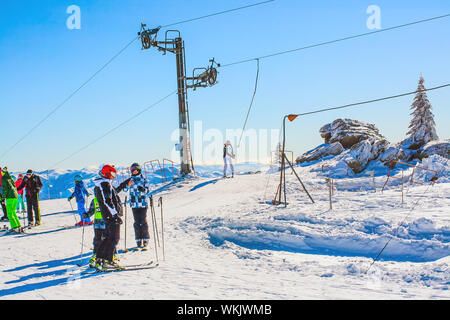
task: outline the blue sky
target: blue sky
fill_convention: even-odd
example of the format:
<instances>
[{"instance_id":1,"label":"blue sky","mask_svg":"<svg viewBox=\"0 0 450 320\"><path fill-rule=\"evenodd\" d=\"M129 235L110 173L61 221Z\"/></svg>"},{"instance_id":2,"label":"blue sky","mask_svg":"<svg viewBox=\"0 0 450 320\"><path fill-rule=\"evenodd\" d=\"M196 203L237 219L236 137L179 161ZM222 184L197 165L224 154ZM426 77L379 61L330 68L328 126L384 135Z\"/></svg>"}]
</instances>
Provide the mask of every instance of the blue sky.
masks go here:
<instances>
[{"instance_id":1,"label":"blue sky","mask_svg":"<svg viewBox=\"0 0 450 320\"><path fill-rule=\"evenodd\" d=\"M154 27L258 2L237 0L217 1L198 0L186 1L120 1L54 0L30 1L18 0L0 2L0 106L2 122L0 132L2 150L9 147L64 99L137 34L142 21ZM450 73L450 19L446 18L405 28L294 53L261 60L259 86L247 128L262 129L280 129L282 116L415 90L421 72L425 79L427 88L448 82ZM207 65L211 57L224 64L369 31L366 26L367 6L375 4L381 8L381 27L384 28L450 13L450 1L315 1L277 0L272 3L176 26L180 30L186 46L187 71ZM2 159L0 164L15 170L46 169L126 119L176 89L175 57L171 54L163 55L155 50L142 51L137 40L133 45L44 123L36 131ZM170 156L174 144L170 135L178 126L177 96L172 97L58 167L65 168L78 168L110 162L120 165ZM191 122L202 120L204 130L214 128L223 131L242 127L253 90L257 64L251 62L219 69L219 83L213 87L189 92ZM374 123L392 143L405 138L410 118L410 105L414 97L410 96L356 108L345 109L298 119L288 126L287 145L297 156L323 142L318 132L321 126L338 118L345 117ZM442 138L450 138L450 89L443 89L427 93L434 111L438 135ZM74 4L81 8L81 30L68 30L66 8Z\"/></svg>"}]
</instances>

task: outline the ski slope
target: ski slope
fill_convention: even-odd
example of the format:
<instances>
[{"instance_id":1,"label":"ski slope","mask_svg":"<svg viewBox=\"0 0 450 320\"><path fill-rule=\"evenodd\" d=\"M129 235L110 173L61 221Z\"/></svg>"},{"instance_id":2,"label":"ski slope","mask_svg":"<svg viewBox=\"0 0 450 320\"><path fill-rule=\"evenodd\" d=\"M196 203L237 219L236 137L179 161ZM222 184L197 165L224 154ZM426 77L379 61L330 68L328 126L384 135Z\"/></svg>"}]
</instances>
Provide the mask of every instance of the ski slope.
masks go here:
<instances>
[{"instance_id":1,"label":"ski slope","mask_svg":"<svg viewBox=\"0 0 450 320\"><path fill-rule=\"evenodd\" d=\"M0 299L450 299L450 241L450 182L438 183L432 186L406 186L404 204L398 185L392 185L381 194L380 189L386 176L378 176L375 181L377 192L373 190L372 180L348 178L336 180L336 190L333 196L333 210L329 209L328 190L324 177L310 168L298 167L296 169L315 201L311 203L294 176L287 171L288 207L270 205L275 193L278 179L278 173L243 174L231 179L198 177L154 186L154 198L163 197L165 252L165 261L162 256L162 246L158 247L159 267L152 269L126 272L82 274L79 267L83 229L60 229L66 225L73 225L76 220L66 199L41 201L42 226L31 230L25 235L5 235L0 237ZM121 264L132 264L156 260L153 238L149 252L131 252L119 255ZM92 228L86 227L84 231L83 262L89 259L93 234ZM134 246L131 209L127 210L127 246ZM378 261L366 272L372 260L394 233L395 234ZM119 249L124 249L124 224L122 227ZM160 208L155 207L159 223Z\"/></svg>"}]
</instances>

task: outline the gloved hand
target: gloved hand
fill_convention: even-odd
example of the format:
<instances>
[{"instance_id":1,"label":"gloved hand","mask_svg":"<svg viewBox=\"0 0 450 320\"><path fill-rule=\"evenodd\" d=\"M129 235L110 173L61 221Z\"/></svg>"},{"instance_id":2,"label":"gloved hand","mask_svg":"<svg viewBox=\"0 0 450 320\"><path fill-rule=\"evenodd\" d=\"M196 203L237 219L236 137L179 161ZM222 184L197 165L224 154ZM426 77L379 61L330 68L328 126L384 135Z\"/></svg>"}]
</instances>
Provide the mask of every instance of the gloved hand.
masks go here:
<instances>
[{"instance_id":1,"label":"gloved hand","mask_svg":"<svg viewBox=\"0 0 450 320\"><path fill-rule=\"evenodd\" d=\"M69 203L71 201L73 197L71 196L69 197L68 198Z\"/></svg>"},{"instance_id":2,"label":"gloved hand","mask_svg":"<svg viewBox=\"0 0 450 320\"><path fill-rule=\"evenodd\" d=\"M147 189L141 186L138 186L137 190L138 188L138 191L142 192L146 192Z\"/></svg>"},{"instance_id":3,"label":"gloved hand","mask_svg":"<svg viewBox=\"0 0 450 320\"><path fill-rule=\"evenodd\" d=\"M113 223L119 225L123 224L123 221L122 220L118 215L114 215L113 218Z\"/></svg>"}]
</instances>

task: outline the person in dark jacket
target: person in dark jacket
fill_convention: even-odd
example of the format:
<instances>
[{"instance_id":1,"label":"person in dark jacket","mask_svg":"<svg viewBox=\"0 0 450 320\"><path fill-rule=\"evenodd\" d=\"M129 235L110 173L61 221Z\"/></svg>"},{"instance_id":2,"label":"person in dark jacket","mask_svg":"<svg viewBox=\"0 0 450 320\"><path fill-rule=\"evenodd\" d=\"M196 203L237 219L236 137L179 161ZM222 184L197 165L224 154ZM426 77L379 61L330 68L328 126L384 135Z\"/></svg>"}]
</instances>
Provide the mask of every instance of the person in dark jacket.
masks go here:
<instances>
[{"instance_id":1,"label":"person in dark jacket","mask_svg":"<svg viewBox=\"0 0 450 320\"><path fill-rule=\"evenodd\" d=\"M112 181L117 175L117 171L113 166L106 164L101 169L99 172L99 177L94 180L95 187L94 192L96 198L101 212L102 217L105 223L106 236L99 243L96 254L96 262L95 267L99 272L109 268L120 269L120 267L113 259L115 251L120 239L120 226L122 223L121 217L123 214L121 201L116 191L112 185Z\"/></svg>"},{"instance_id":2,"label":"person in dark jacket","mask_svg":"<svg viewBox=\"0 0 450 320\"><path fill-rule=\"evenodd\" d=\"M28 218L28 226L33 226L33 218L35 218L34 225L37 226L41 225L41 221L39 205L39 193L43 186L41 179L38 175L34 174L34 173L30 168L27 172L25 177L20 185L17 189L19 191L25 188L26 193L26 197ZM32 216L34 212L34 217Z\"/></svg>"}]
</instances>

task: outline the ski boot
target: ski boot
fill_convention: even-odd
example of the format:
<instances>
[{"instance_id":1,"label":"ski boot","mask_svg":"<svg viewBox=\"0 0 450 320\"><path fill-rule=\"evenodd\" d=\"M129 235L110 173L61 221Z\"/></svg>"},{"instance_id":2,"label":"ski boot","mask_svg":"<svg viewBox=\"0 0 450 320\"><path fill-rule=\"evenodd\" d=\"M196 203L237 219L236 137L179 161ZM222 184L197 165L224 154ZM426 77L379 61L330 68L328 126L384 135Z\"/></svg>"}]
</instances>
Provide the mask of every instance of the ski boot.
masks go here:
<instances>
[{"instance_id":1,"label":"ski boot","mask_svg":"<svg viewBox=\"0 0 450 320\"><path fill-rule=\"evenodd\" d=\"M13 228L9 230L8 229L8 233L19 233L17 234L23 233L23 228L19 227L14 227L16 228Z\"/></svg>"},{"instance_id":2,"label":"ski boot","mask_svg":"<svg viewBox=\"0 0 450 320\"><path fill-rule=\"evenodd\" d=\"M93 256L90 258L89 263L89 267L91 268L95 268L96 266L96 256L94 253Z\"/></svg>"},{"instance_id":3,"label":"ski boot","mask_svg":"<svg viewBox=\"0 0 450 320\"><path fill-rule=\"evenodd\" d=\"M121 270L122 268L117 262L113 261L104 260L102 266L104 271L113 270Z\"/></svg>"},{"instance_id":4,"label":"ski boot","mask_svg":"<svg viewBox=\"0 0 450 320\"><path fill-rule=\"evenodd\" d=\"M142 248L143 244L142 240L136 240L136 248L133 249L133 251L137 251Z\"/></svg>"},{"instance_id":5,"label":"ski boot","mask_svg":"<svg viewBox=\"0 0 450 320\"><path fill-rule=\"evenodd\" d=\"M149 242L148 240L144 240L143 243L141 250L143 251L147 251L149 246Z\"/></svg>"},{"instance_id":6,"label":"ski boot","mask_svg":"<svg viewBox=\"0 0 450 320\"><path fill-rule=\"evenodd\" d=\"M94 268L95 268L97 272L101 272L105 271L103 260L104 259L96 259L95 265Z\"/></svg>"}]
</instances>

